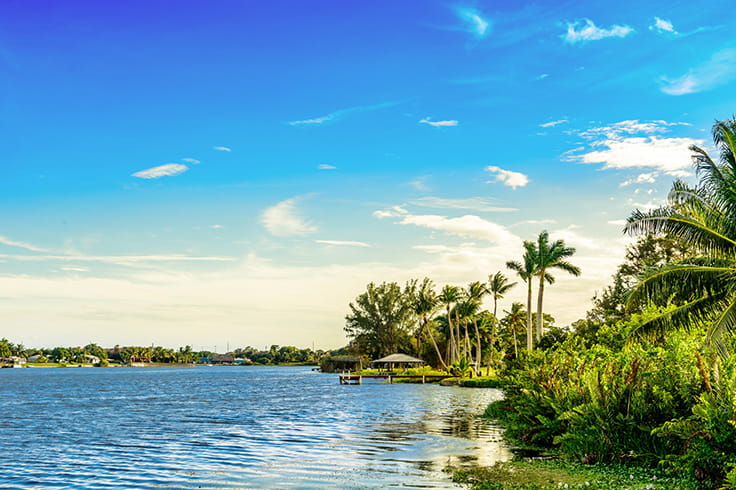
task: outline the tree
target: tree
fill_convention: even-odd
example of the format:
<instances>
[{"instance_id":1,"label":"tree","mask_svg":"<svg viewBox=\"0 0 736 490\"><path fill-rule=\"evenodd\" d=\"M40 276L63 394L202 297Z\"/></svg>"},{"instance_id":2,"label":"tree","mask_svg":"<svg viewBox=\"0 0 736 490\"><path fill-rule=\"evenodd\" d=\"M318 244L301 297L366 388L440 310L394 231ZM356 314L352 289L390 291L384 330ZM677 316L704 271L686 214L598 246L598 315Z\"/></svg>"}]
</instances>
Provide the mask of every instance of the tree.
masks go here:
<instances>
[{"instance_id":1,"label":"tree","mask_svg":"<svg viewBox=\"0 0 736 490\"><path fill-rule=\"evenodd\" d=\"M539 283L539 287L537 299L537 310L536 339L538 343L541 339L542 335L543 315L543 304L544 286L545 282L553 283L554 279L548 272L549 269L560 269L574 276L580 276L580 268L564 260L575 254L575 248L567 247L562 239L550 243L548 231L544 230L539 235L536 243L532 242L525 242L524 246L527 252L533 260Z\"/></svg>"},{"instance_id":2,"label":"tree","mask_svg":"<svg viewBox=\"0 0 736 490\"><path fill-rule=\"evenodd\" d=\"M434 289L434 284L430 279L425 277L419 285L411 288L413 292L411 303L414 313L418 318L426 332L436 352L438 358L444 370L448 371L448 366L443 358L435 339L434 332L429 325L429 317L435 313L439 305L438 297Z\"/></svg>"},{"instance_id":3,"label":"tree","mask_svg":"<svg viewBox=\"0 0 736 490\"><path fill-rule=\"evenodd\" d=\"M482 303L483 297L490 292L489 286L479 281L474 281L469 284L466 293L469 298L474 301L477 302L479 307ZM477 315L474 315L473 322L476 339L476 369L479 374L482 362L482 345L481 336L478 327ZM491 363L493 360L493 343L495 340L495 322L492 326L491 345Z\"/></svg>"},{"instance_id":4,"label":"tree","mask_svg":"<svg viewBox=\"0 0 736 490\"><path fill-rule=\"evenodd\" d=\"M533 337L532 314L532 281L536 273L536 266L533 258L527 250L524 254L523 258L523 262L515 261L508 261L506 264L507 268L515 271L520 278L527 284L527 300L526 317L527 339L527 350L530 351L533 349ZM527 244L532 242L524 242L525 250L527 249ZM550 275L548 281L553 281Z\"/></svg>"},{"instance_id":5,"label":"tree","mask_svg":"<svg viewBox=\"0 0 736 490\"><path fill-rule=\"evenodd\" d=\"M699 181L694 187L677 179L673 184L665 205L650 211L635 210L628 219L625 231L631 234L663 234L694 251L684 258L651 270L632 292L629 304L642 304L648 301L666 301L675 295L678 299L676 307L644 323L639 329L648 332L661 332L674 328L687 328L695 324L707 325L706 341L710 344L716 346L723 357L728 354L722 341L723 336L736 328L736 120L716 121L712 132L715 145L721 152L718 164L702 148L692 146L694 164Z\"/></svg>"},{"instance_id":6,"label":"tree","mask_svg":"<svg viewBox=\"0 0 736 490\"><path fill-rule=\"evenodd\" d=\"M452 304L460 300L460 292L459 288L455 286L445 285L442 290L438 298L441 303L445 305L446 309L449 335L447 362L449 364L454 363L458 356L458 348L459 338L456 340L451 314L451 308Z\"/></svg>"},{"instance_id":7,"label":"tree","mask_svg":"<svg viewBox=\"0 0 736 490\"><path fill-rule=\"evenodd\" d=\"M356 339L360 338L360 344L364 346L364 353L372 357L381 357L406 349L410 344L408 328L411 323L413 313L409 299L402 291L400 286L396 282L384 283L377 286L373 283L367 285L366 291L349 304L350 312L346 317L346 324L344 328L348 336Z\"/></svg>"},{"instance_id":8,"label":"tree","mask_svg":"<svg viewBox=\"0 0 736 490\"><path fill-rule=\"evenodd\" d=\"M518 359L517 336L520 332L523 333L525 329L525 318L527 314L522 303L514 302L512 305L511 310L504 310L505 316L499 323L507 329L512 338L514 350L514 357Z\"/></svg>"}]
</instances>

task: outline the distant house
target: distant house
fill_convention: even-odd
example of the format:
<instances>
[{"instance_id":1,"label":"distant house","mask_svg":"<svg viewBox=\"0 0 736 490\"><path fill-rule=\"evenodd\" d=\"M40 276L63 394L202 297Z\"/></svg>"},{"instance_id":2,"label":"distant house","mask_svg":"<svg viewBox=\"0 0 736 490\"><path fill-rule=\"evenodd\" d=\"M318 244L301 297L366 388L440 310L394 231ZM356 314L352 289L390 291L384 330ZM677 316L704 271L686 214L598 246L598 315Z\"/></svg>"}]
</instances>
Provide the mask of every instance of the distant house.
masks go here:
<instances>
[{"instance_id":1,"label":"distant house","mask_svg":"<svg viewBox=\"0 0 736 490\"><path fill-rule=\"evenodd\" d=\"M27 362L26 359L18 356L10 356L8 357L4 357L0 358L0 367L21 367Z\"/></svg>"},{"instance_id":2,"label":"distant house","mask_svg":"<svg viewBox=\"0 0 736 490\"><path fill-rule=\"evenodd\" d=\"M397 369L403 369L411 367L419 367L426 363L422 360L405 354L396 353L377 360L373 361L373 365L380 369L386 369L390 370Z\"/></svg>"},{"instance_id":3,"label":"distant house","mask_svg":"<svg viewBox=\"0 0 736 490\"><path fill-rule=\"evenodd\" d=\"M363 366L363 359L359 356L341 355L343 356L332 356L324 357L320 362L320 370L323 372L333 373L334 372L349 372L362 370Z\"/></svg>"},{"instance_id":4,"label":"distant house","mask_svg":"<svg viewBox=\"0 0 736 490\"><path fill-rule=\"evenodd\" d=\"M99 364L100 362L100 358L96 356L90 354L86 354L84 355L85 363L94 364Z\"/></svg>"},{"instance_id":5,"label":"distant house","mask_svg":"<svg viewBox=\"0 0 736 490\"><path fill-rule=\"evenodd\" d=\"M228 354L225 354L221 355L217 355L209 362L212 364L227 365L231 365L235 363L235 359L232 355Z\"/></svg>"}]
</instances>

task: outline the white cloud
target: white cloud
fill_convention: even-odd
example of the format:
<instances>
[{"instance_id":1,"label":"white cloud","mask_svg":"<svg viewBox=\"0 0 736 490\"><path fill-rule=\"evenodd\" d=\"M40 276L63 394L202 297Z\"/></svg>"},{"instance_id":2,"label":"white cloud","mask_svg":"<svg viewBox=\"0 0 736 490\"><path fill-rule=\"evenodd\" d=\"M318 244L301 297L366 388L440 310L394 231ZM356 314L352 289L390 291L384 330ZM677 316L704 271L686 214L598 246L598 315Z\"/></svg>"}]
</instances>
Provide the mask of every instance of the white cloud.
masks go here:
<instances>
[{"instance_id":1,"label":"white cloud","mask_svg":"<svg viewBox=\"0 0 736 490\"><path fill-rule=\"evenodd\" d=\"M503 169L496 166L487 166L484 170L495 176L495 182L500 182L507 186L511 187L515 189L518 187L523 187L527 185L529 181L528 176L522 173ZM486 183L491 183L494 181L490 181Z\"/></svg>"},{"instance_id":2,"label":"white cloud","mask_svg":"<svg viewBox=\"0 0 736 490\"><path fill-rule=\"evenodd\" d=\"M456 120L431 121L428 117L419 121L420 124L424 123L434 127L453 127L458 125L460 123Z\"/></svg>"},{"instance_id":3,"label":"white cloud","mask_svg":"<svg viewBox=\"0 0 736 490\"><path fill-rule=\"evenodd\" d=\"M89 270L90 269L83 267L79 267L68 266L64 267L60 267L60 271L61 270L69 272L88 272Z\"/></svg>"},{"instance_id":4,"label":"white cloud","mask_svg":"<svg viewBox=\"0 0 736 490\"><path fill-rule=\"evenodd\" d=\"M430 186L426 182L428 176L421 176L412 181L408 182L408 184L418 191L423 192L428 192L432 190Z\"/></svg>"},{"instance_id":5,"label":"white cloud","mask_svg":"<svg viewBox=\"0 0 736 490\"><path fill-rule=\"evenodd\" d=\"M616 226L624 226L628 223L627 222L626 220L610 220L612 221L607 221L607 225L608 224Z\"/></svg>"},{"instance_id":6,"label":"white cloud","mask_svg":"<svg viewBox=\"0 0 736 490\"><path fill-rule=\"evenodd\" d=\"M477 9L464 7L457 7L454 9L456 14L464 23L462 30L470 33L478 38L483 38L490 34L491 30L491 21L483 17L481 13Z\"/></svg>"},{"instance_id":7,"label":"white cloud","mask_svg":"<svg viewBox=\"0 0 736 490\"><path fill-rule=\"evenodd\" d=\"M319 164L317 168L321 170L332 170L337 168L337 167L332 165L326 164Z\"/></svg>"},{"instance_id":8,"label":"white cloud","mask_svg":"<svg viewBox=\"0 0 736 490\"><path fill-rule=\"evenodd\" d=\"M316 232L317 228L304 220L300 215L296 206L301 197L295 197L280 202L264 210L261 216L261 221L264 226L272 235L281 237L302 236Z\"/></svg>"},{"instance_id":9,"label":"white cloud","mask_svg":"<svg viewBox=\"0 0 736 490\"><path fill-rule=\"evenodd\" d=\"M702 145L704 141L690 138L661 138L653 136L650 137L634 137L617 140L606 140L594 143L594 147L605 148L580 155L576 158L582 163L592 164L596 163L603 164L603 169L638 168L646 167L655 168L669 174L692 166L691 153L689 149L690 145Z\"/></svg>"},{"instance_id":10,"label":"white cloud","mask_svg":"<svg viewBox=\"0 0 736 490\"><path fill-rule=\"evenodd\" d=\"M599 241L599 240L584 236L576 230L581 227L577 225L569 225L568 227L550 232L550 240L556 240L560 239L565 241L568 246L578 247L597 251L605 248L604 244Z\"/></svg>"},{"instance_id":11,"label":"white cloud","mask_svg":"<svg viewBox=\"0 0 736 490\"><path fill-rule=\"evenodd\" d=\"M449 218L444 216L434 215L416 215L406 214L402 218L397 224L406 225L414 225L440 231L452 235L476 238L487 240L493 243L507 245L521 243L520 239L501 225L484 219L474 215L467 215L457 218Z\"/></svg>"},{"instance_id":12,"label":"white cloud","mask_svg":"<svg viewBox=\"0 0 736 490\"><path fill-rule=\"evenodd\" d=\"M198 164L202 163L198 160L193 158L183 158L182 161L192 164Z\"/></svg>"},{"instance_id":13,"label":"white cloud","mask_svg":"<svg viewBox=\"0 0 736 490\"><path fill-rule=\"evenodd\" d=\"M474 197L458 199L451 199L427 196L410 201L413 205L438 209L468 209L483 212L507 212L518 211L518 208L504 207L497 206L492 199L479 197Z\"/></svg>"},{"instance_id":14,"label":"white cloud","mask_svg":"<svg viewBox=\"0 0 736 490\"><path fill-rule=\"evenodd\" d=\"M664 33L665 32L673 34L678 34L673 25L671 21L659 18L660 17L655 17L654 24L649 26L649 30L656 31L660 33Z\"/></svg>"},{"instance_id":15,"label":"white cloud","mask_svg":"<svg viewBox=\"0 0 736 490\"><path fill-rule=\"evenodd\" d=\"M232 150L231 148L223 146L217 146L213 147L213 149L218 151L231 152Z\"/></svg>"},{"instance_id":16,"label":"white cloud","mask_svg":"<svg viewBox=\"0 0 736 490\"><path fill-rule=\"evenodd\" d=\"M679 77L674 79L663 78L664 85L661 91L667 94L677 96L706 91L712 89L730 82L736 78L736 49L724 49L717 52L708 60Z\"/></svg>"},{"instance_id":17,"label":"white cloud","mask_svg":"<svg viewBox=\"0 0 736 490\"><path fill-rule=\"evenodd\" d=\"M566 119L559 119L561 120L552 121L538 125L541 127L544 128L554 127L561 124L567 123L569 121Z\"/></svg>"},{"instance_id":18,"label":"white cloud","mask_svg":"<svg viewBox=\"0 0 736 490\"><path fill-rule=\"evenodd\" d=\"M671 175L682 176L692 165L690 145L703 146L704 140L682 137L663 137L655 134L669 131L669 127L686 124L661 121L641 122L637 120L626 120L607 126L595 128L579 133L580 136L593 140L587 153L579 153L587 148L579 148L566 154L566 160L589 164L603 164L603 169L648 168ZM650 182L656 176L655 172L640 174L641 181L632 180L623 184Z\"/></svg>"},{"instance_id":19,"label":"white cloud","mask_svg":"<svg viewBox=\"0 0 736 490\"><path fill-rule=\"evenodd\" d=\"M392 217L397 217L408 214L408 211L401 206L392 206L391 208L384 210L379 210L374 212L373 216L380 219Z\"/></svg>"},{"instance_id":20,"label":"white cloud","mask_svg":"<svg viewBox=\"0 0 736 490\"><path fill-rule=\"evenodd\" d=\"M327 123L336 121L349 114L376 110L391 107L400 104L401 102L392 101L373 105L361 106L357 106L338 110L323 116L300 120L291 121L287 123L292 126L304 126L321 125Z\"/></svg>"},{"instance_id":21,"label":"white cloud","mask_svg":"<svg viewBox=\"0 0 736 490\"><path fill-rule=\"evenodd\" d=\"M225 262L234 261L235 259L231 257L213 256L192 256L175 254L167 255L88 255L78 254L56 255L11 255L1 254L0 258L23 262L45 262L50 261L73 262L91 262L102 263L125 266L131 266L149 262Z\"/></svg>"},{"instance_id":22,"label":"white cloud","mask_svg":"<svg viewBox=\"0 0 736 490\"><path fill-rule=\"evenodd\" d=\"M572 44L576 43L580 43L614 37L623 38L634 32L634 29L628 26L614 25L607 29L598 27L589 19L584 19L581 21L577 21L567 24L567 32L561 36L565 42Z\"/></svg>"},{"instance_id":23,"label":"white cloud","mask_svg":"<svg viewBox=\"0 0 736 490\"><path fill-rule=\"evenodd\" d=\"M217 224L210 225L210 228L213 229L220 229L224 228L223 225L218 224Z\"/></svg>"},{"instance_id":24,"label":"white cloud","mask_svg":"<svg viewBox=\"0 0 736 490\"><path fill-rule=\"evenodd\" d=\"M136 172L131 175L134 177L145 179L154 179L166 176L176 176L188 170L186 165L171 163Z\"/></svg>"},{"instance_id":25,"label":"white cloud","mask_svg":"<svg viewBox=\"0 0 736 490\"><path fill-rule=\"evenodd\" d=\"M536 77L536 80L540 81L545 79L549 77L549 74L545 73L542 73Z\"/></svg>"},{"instance_id":26,"label":"white cloud","mask_svg":"<svg viewBox=\"0 0 736 490\"><path fill-rule=\"evenodd\" d=\"M44 253L49 251L45 249L32 244L24 242L12 240L4 236L0 236L0 244L15 247L26 249L26 250L35 252L39 252Z\"/></svg>"},{"instance_id":27,"label":"white cloud","mask_svg":"<svg viewBox=\"0 0 736 490\"><path fill-rule=\"evenodd\" d=\"M656 178L659 174L656 172L651 172L647 173L643 173L634 178L621 183L619 187L624 187L631 184L652 183L656 182Z\"/></svg>"},{"instance_id":28,"label":"white cloud","mask_svg":"<svg viewBox=\"0 0 736 490\"><path fill-rule=\"evenodd\" d=\"M540 220L524 220L513 224L512 227L524 225L530 225L528 224L536 225L553 224L557 222L556 220L552 219L544 219Z\"/></svg>"},{"instance_id":29,"label":"white cloud","mask_svg":"<svg viewBox=\"0 0 736 490\"><path fill-rule=\"evenodd\" d=\"M342 246L367 247L370 247L370 245L364 242L356 241L348 241L326 240L315 240L316 243L327 244L325 245Z\"/></svg>"}]
</instances>

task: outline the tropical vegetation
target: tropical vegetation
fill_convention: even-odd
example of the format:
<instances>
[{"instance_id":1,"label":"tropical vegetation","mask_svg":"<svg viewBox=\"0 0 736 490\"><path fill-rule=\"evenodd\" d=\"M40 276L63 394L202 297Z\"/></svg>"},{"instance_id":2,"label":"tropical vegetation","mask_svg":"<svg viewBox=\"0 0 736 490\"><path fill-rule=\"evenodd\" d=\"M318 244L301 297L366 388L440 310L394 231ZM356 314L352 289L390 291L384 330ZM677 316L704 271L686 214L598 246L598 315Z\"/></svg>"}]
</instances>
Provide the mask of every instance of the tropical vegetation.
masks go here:
<instances>
[{"instance_id":1,"label":"tropical vegetation","mask_svg":"<svg viewBox=\"0 0 736 490\"><path fill-rule=\"evenodd\" d=\"M480 296L477 282L467 288L448 284L431 296L437 302L404 316L397 329L419 332L437 348L428 349L425 343L391 345L453 370L472 362L477 373L482 365L492 366L498 375L494 383L503 388L506 398L492 404L485 414L504 423L507 437L519 446L549 454L573 464L611 465L615 468L631 468L632 475L640 471L656 471L667 478L681 478L669 488L736 488L736 255L736 120L715 122L712 139L719 154L715 159L700 147L691 147L697 183L675 180L665 203L656 209L632 211L623 232L635 236L609 286L596 293L587 316L559 329L544 308L544 288L555 283L554 270L577 276L582 272L573 262L575 250L544 232L524 243L520 258L505 264L525 286L526 302L514 301L499 319L495 295L492 312L482 307L483 295L508 294L501 286L511 284L500 272L493 275ZM483 471L457 473L457 479L479 488L503 488L490 477L484 480ZM486 475L521 470L514 465L487 470ZM655 482L641 482L640 488L663 488ZM417 311L421 311L421 329L410 330L417 321ZM543 488L533 483L522 483L517 488ZM476 342L481 356L474 356L470 347ZM356 335L349 348L361 350ZM536 312L532 310L535 284L537 292ZM364 324L368 331L378 325Z\"/></svg>"}]
</instances>

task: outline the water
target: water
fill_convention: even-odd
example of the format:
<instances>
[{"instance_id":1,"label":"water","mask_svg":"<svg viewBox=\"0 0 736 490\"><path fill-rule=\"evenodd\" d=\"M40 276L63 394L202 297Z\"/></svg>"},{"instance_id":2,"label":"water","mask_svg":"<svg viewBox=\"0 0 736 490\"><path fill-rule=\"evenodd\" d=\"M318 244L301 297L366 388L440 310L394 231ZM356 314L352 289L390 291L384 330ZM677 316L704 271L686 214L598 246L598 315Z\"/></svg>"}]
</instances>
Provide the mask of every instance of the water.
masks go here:
<instances>
[{"instance_id":1,"label":"water","mask_svg":"<svg viewBox=\"0 0 736 490\"><path fill-rule=\"evenodd\" d=\"M500 397L498 390L370 382L355 386L339 385L337 375L312 372L310 368L224 367L176 367L168 368L57 368L0 370L0 448L0 488L388 488L455 488L444 467L487 464L512 458L502 440L500 428L477 416L490 402Z\"/></svg>"}]
</instances>

